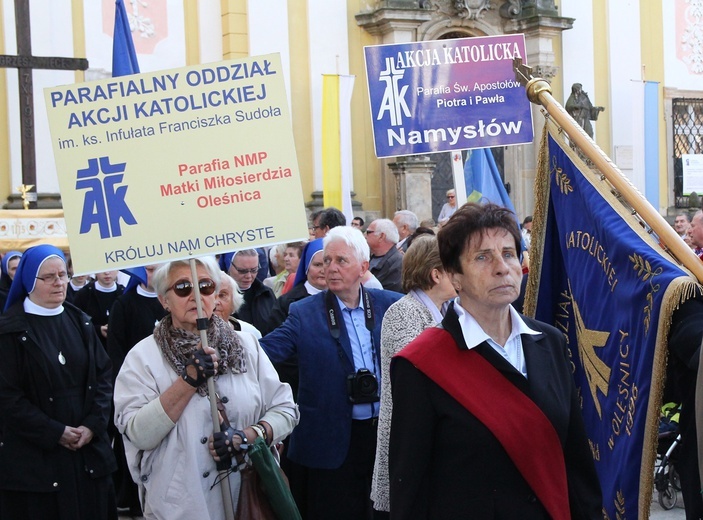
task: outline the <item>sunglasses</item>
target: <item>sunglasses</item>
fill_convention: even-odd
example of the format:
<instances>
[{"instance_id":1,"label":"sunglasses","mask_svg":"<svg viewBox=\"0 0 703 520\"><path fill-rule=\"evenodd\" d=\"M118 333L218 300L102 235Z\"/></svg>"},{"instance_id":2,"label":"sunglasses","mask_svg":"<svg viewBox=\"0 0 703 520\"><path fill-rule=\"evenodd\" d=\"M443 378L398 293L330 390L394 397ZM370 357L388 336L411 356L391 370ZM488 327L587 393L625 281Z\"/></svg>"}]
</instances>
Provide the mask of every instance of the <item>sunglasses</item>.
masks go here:
<instances>
[{"instance_id":1,"label":"sunglasses","mask_svg":"<svg viewBox=\"0 0 703 520\"><path fill-rule=\"evenodd\" d=\"M188 297L191 293L193 289L193 283L189 281L179 281L165 291L167 292L171 289L178 297ZM207 296L211 295L215 292L216 286L215 282L210 279L203 279L198 281L198 287L201 294Z\"/></svg>"}]
</instances>

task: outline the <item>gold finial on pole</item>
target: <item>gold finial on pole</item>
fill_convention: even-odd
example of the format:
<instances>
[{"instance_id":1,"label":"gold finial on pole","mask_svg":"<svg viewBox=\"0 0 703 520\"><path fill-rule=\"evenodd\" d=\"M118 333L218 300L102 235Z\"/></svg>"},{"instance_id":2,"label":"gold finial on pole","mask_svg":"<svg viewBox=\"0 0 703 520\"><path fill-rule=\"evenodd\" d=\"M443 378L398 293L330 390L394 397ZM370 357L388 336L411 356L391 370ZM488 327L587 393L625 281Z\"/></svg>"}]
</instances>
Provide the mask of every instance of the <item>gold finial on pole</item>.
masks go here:
<instances>
[{"instance_id":1,"label":"gold finial on pole","mask_svg":"<svg viewBox=\"0 0 703 520\"><path fill-rule=\"evenodd\" d=\"M659 241L703 284L703 264L700 260L659 213L635 187L576 121L572 117L552 96L551 88L548 82L541 78L533 78L531 68L523 64L522 59L513 59L513 64L516 80L525 86L528 99L534 104L541 105L553 120L581 150L640 217L656 234Z\"/></svg>"},{"instance_id":2,"label":"gold finial on pole","mask_svg":"<svg viewBox=\"0 0 703 520\"><path fill-rule=\"evenodd\" d=\"M36 201L36 195L30 192L34 187L34 185L28 185L22 184L16 189L21 193L21 197L23 202L23 206L25 210L29 209L30 202Z\"/></svg>"}]
</instances>

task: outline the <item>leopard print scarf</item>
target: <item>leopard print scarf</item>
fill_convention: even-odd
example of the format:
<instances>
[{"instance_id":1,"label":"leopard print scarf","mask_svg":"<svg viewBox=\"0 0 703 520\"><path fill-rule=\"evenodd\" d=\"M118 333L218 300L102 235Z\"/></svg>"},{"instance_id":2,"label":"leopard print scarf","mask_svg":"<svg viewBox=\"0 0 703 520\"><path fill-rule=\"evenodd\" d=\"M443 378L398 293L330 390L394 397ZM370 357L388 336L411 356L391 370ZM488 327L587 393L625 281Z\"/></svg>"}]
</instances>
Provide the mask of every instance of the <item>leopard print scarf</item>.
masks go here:
<instances>
[{"instance_id":1,"label":"leopard print scarf","mask_svg":"<svg viewBox=\"0 0 703 520\"><path fill-rule=\"evenodd\" d=\"M220 317L213 315L208 324L207 335L208 345L216 350L219 357L217 374L215 380L219 375L227 373L239 374L247 372L242 344L236 332L224 321ZM180 375L183 371L186 362L200 343L200 332L192 332L181 329L173 328L171 314L167 314L157 325L154 331L154 338L170 366ZM202 397L208 394L206 382L198 388L198 392Z\"/></svg>"}]
</instances>

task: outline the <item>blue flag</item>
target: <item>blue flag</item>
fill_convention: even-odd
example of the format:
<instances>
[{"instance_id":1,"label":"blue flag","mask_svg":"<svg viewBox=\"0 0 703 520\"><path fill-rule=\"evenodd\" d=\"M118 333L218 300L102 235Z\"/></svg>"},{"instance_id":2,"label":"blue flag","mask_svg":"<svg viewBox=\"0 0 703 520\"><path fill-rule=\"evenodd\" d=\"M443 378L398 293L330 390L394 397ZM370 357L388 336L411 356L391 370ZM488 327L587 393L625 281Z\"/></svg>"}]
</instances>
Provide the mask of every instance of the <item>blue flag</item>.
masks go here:
<instances>
[{"instance_id":1,"label":"blue flag","mask_svg":"<svg viewBox=\"0 0 703 520\"><path fill-rule=\"evenodd\" d=\"M468 151L470 152L464 167L464 174L467 198L467 202L490 202L507 208L515 213L515 209L508 195L500 175L492 153L489 148L481 148Z\"/></svg>"},{"instance_id":2,"label":"blue flag","mask_svg":"<svg viewBox=\"0 0 703 520\"><path fill-rule=\"evenodd\" d=\"M555 326L564 334L569 347L575 381L581 399L583 416L603 493L604 518L649 518L661 396L665 372L667 340L672 314L677 305L701 291L694 277L676 264L618 198L613 195L611 185L595 170L591 170L567 144L554 123L547 120L548 135L543 144L549 148L540 155L547 160L540 167L536 187L536 204L532 235L532 258L525 304L526 313Z\"/></svg>"},{"instance_id":3,"label":"blue flag","mask_svg":"<svg viewBox=\"0 0 703 520\"><path fill-rule=\"evenodd\" d=\"M113 39L112 77L114 77L140 73L128 18L123 0L116 0L115 5L115 19Z\"/></svg>"},{"instance_id":4,"label":"blue flag","mask_svg":"<svg viewBox=\"0 0 703 520\"><path fill-rule=\"evenodd\" d=\"M521 224L512 202L507 193L491 151L487 148L471 149L464 167L464 174L467 202L485 203L490 202L512 210L519 228ZM521 247L526 250L524 239Z\"/></svg>"}]
</instances>

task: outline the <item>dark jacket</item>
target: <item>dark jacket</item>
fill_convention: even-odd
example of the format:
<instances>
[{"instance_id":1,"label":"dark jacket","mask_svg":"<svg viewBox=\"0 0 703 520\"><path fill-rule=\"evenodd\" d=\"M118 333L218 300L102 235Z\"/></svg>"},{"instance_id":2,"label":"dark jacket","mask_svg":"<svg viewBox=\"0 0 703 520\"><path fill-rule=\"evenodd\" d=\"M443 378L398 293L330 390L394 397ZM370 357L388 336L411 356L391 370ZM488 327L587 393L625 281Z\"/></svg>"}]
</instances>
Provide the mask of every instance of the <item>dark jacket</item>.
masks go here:
<instances>
[{"instance_id":1,"label":"dark jacket","mask_svg":"<svg viewBox=\"0 0 703 520\"><path fill-rule=\"evenodd\" d=\"M393 405L389 456L391 519L420 519L441 518L483 520L499 518L518 518L528 520L547 520L549 516L501 444L488 428L449 394L406 359L395 357L391 366ZM569 357L563 336L556 328L523 316L527 326L543 334L521 336L528 375L527 380L486 342L476 347L476 351L533 401L551 422L561 442L565 461L572 520L594 520L602 518L602 495L581 413L578 395L572 378ZM467 349L456 313L451 306L441 324L451 335L458 349ZM530 431L522 431L524 442L530 443ZM495 409L500 411L500 402L495 402Z\"/></svg>"},{"instance_id":2,"label":"dark jacket","mask_svg":"<svg viewBox=\"0 0 703 520\"><path fill-rule=\"evenodd\" d=\"M57 445L66 425L51 418L54 411L54 390L48 376L45 357L37 345L37 340L26 319L22 302L18 302L0 317L0 344L2 348L2 362L0 368L0 489L37 492L53 492L60 488L57 478L57 463L59 451L66 449ZM89 370L86 378L82 425L91 429L94 435L90 443L80 449L86 471L94 478L105 477L117 468L107 433L107 426L110 416L112 393L111 363L94 330L88 316L72 305L65 303L64 308L80 329L88 355Z\"/></svg>"},{"instance_id":3,"label":"dark jacket","mask_svg":"<svg viewBox=\"0 0 703 520\"><path fill-rule=\"evenodd\" d=\"M283 324L289 313L290 304L310 296L303 282L300 284L296 285L288 292L277 298L271 310L268 321L266 333L273 331L278 327ZM259 331L263 334L265 331Z\"/></svg>"},{"instance_id":4,"label":"dark jacket","mask_svg":"<svg viewBox=\"0 0 703 520\"><path fill-rule=\"evenodd\" d=\"M291 304L289 318L279 327L261 340L261 345L273 363L284 361L297 354L299 363L299 379L298 402L300 410L300 422L291 435L289 454L290 460L311 468L338 469L347 456L351 440L352 418L352 404L348 401L347 378L353 365L353 355L344 320L339 320L340 336L338 340L334 339L328 327L325 298L327 290ZM380 333L383 316L389 306L403 296L397 293L372 289L368 291L374 311L374 323L373 338L378 366L380 366ZM346 358L340 359L340 347Z\"/></svg>"},{"instance_id":5,"label":"dark jacket","mask_svg":"<svg viewBox=\"0 0 703 520\"><path fill-rule=\"evenodd\" d=\"M275 295L272 290L257 279L255 279L250 288L243 291L244 299L244 303L234 315L234 316L239 319L254 325L264 336L268 330L268 322L270 314L276 300Z\"/></svg>"},{"instance_id":6,"label":"dark jacket","mask_svg":"<svg viewBox=\"0 0 703 520\"><path fill-rule=\"evenodd\" d=\"M380 258L380 262L370 269L371 273L379 280L384 289L403 293L401 277L402 273L402 265L403 255L393 246L385 255L375 258Z\"/></svg>"},{"instance_id":7,"label":"dark jacket","mask_svg":"<svg viewBox=\"0 0 703 520\"><path fill-rule=\"evenodd\" d=\"M107 346L107 339L102 334L101 327L108 324L111 308L116 299L123 294L124 286L117 284L116 290L110 293L100 293L95 287L97 281L92 281L77 291L72 302L77 307L87 314L91 319L97 335L103 345Z\"/></svg>"}]
</instances>

